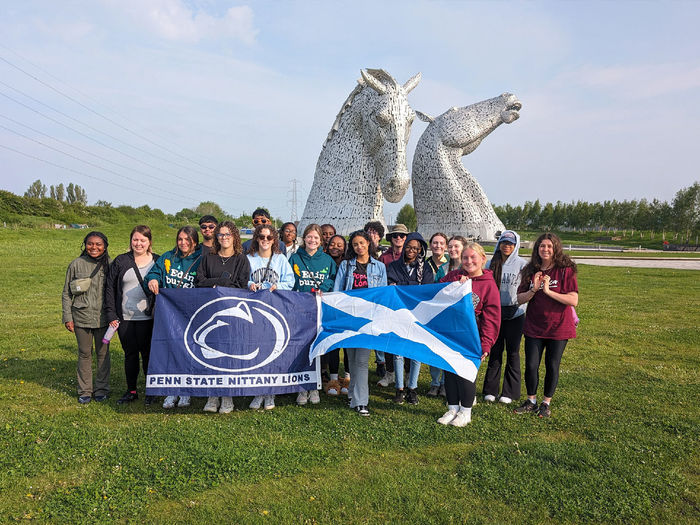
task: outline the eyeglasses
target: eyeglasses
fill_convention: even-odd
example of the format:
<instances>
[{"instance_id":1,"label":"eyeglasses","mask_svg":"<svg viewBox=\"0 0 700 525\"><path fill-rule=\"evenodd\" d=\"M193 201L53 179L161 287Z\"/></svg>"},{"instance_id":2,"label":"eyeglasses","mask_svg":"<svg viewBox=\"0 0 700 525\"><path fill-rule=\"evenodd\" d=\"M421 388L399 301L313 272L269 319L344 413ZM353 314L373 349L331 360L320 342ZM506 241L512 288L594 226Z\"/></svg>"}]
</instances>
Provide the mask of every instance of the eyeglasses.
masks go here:
<instances>
[{"instance_id":1,"label":"eyeglasses","mask_svg":"<svg viewBox=\"0 0 700 525\"><path fill-rule=\"evenodd\" d=\"M232 237L232 234L230 233L219 233L215 236L220 239L224 238L228 238Z\"/></svg>"},{"instance_id":2,"label":"eyeglasses","mask_svg":"<svg viewBox=\"0 0 700 525\"><path fill-rule=\"evenodd\" d=\"M283 232L286 233L296 233L296 230L294 229L284 229Z\"/></svg>"},{"instance_id":3,"label":"eyeglasses","mask_svg":"<svg viewBox=\"0 0 700 525\"><path fill-rule=\"evenodd\" d=\"M408 245L410 246L404 246L404 251L413 251L418 252L420 251L420 247L416 247Z\"/></svg>"},{"instance_id":4,"label":"eyeglasses","mask_svg":"<svg viewBox=\"0 0 700 525\"><path fill-rule=\"evenodd\" d=\"M262 235L257 236L258 240L263 240L272 241L274 240L274 236L272 235L266 235L268 236Z\"/></svg>"},{"instance_id":5,"label":"eyeglasses","mask_svg":"<svg viewBox=\"0 0 700 525\"><path fill-rule=\"evenodd\" d=\"M270 222L270 220L264 217L261 217L253 219L253 224L256 225L262 224L266 224Z\"/></svg>"},{"instance_id":6,"label":"eyeglasses","mask_svg":"<svg viewBox=\"0 0 700 525\"><path fill-rule=\"evenodd\" d=\"M200 227L201 230L212 230L216 228L216 225L210 224L204 224L200 225Z\"/></svg>"}]
</instances>

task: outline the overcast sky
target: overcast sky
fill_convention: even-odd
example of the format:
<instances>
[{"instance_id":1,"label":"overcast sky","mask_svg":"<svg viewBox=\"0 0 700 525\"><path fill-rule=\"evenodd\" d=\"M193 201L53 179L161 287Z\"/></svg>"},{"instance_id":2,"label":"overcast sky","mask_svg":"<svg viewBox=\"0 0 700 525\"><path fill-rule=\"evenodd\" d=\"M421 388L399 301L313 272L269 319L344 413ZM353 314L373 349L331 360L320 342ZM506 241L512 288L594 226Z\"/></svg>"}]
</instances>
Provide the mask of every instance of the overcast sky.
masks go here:
<instances>
[{"instance_id":1,"label":"overcast sky","mask_svg":"<svg viewBox=\"0 0 700 525\"><path fill-rule=\"evenodd\" d=\"M0 14L0 187L21 195L37 177L47 185L74 182L87 189L88 200L157 207L171 213L211 199L235 216L263 204L283 220L291 217L292 179L300 180L297 213L301 217L321 147L341 105L354 86L362 68L383 68L402 83L420 70L423 79L408 97L413 109L435 115L511 91L523 104L520 120L496 129L463 163L480 182L494 204L520 204L527 200L555 201L657 198L671 201L676 191L700 179L695 153L700 147L700 40L697 29L699 2L504 2L334 1L112 0L1 2ZM409 144L409 171L415 145L426 124L416 119ZM410 189L401 204L384 206L387 222L413 197Z\"/></svg>"}]
</instances>

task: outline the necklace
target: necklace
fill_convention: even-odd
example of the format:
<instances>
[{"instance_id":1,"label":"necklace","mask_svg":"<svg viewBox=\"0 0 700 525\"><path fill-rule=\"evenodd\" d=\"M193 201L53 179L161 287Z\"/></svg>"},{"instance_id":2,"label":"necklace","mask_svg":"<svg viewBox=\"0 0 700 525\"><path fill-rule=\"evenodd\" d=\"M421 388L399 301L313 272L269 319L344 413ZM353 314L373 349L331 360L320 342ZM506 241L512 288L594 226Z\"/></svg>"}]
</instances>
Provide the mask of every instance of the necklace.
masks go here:
<instances>
[{"instance_id":1,"label":"necklace","mask_svg":"<svg viewBox=\"0 0 700 525\"><path fill-rule=\"evenodd\" d=\"M230 259L233 255L231 255L225 258L223 256L219 254L220 260L221 258L222 265L225 265Z\"/></svg>"}]
</instances>

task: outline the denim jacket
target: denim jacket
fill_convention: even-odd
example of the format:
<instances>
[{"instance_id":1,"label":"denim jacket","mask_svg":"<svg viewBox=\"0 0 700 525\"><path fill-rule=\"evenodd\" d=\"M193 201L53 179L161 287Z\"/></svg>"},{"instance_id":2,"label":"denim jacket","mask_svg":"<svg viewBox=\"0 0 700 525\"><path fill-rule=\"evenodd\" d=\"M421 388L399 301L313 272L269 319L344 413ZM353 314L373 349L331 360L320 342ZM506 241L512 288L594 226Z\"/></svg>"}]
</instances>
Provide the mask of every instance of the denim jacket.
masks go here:
<instances>
[{"instance_id":1,"label":"denim jacket","mask_svg":"<svg viewBox=\"0 0 700 525\"><path fill-rule=\"evenodd\" d=\"M352 289L353 282L352 275L356 266L356 257L351 260L345 260L339 265L334 284L334 291L343 291ZM371 258L367 265L367 273L368 287L373 288L387 285L386 266L376 259Z\"/></svg>"}]
</instances>

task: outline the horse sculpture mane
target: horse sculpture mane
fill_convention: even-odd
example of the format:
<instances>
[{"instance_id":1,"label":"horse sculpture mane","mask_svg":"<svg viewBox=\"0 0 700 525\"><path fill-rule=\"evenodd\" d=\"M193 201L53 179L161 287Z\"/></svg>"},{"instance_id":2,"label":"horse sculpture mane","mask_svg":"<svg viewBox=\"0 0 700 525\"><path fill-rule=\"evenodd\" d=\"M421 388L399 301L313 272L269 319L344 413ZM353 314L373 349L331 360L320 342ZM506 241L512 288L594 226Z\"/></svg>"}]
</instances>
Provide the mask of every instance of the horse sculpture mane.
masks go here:
<instances>
[{"instance_id":1,"label":"horse sculpture mane","mask_svg":"<svg viewBox=\"0 0 700 525\"><path fill-rule=\"evenodd\" d=\"M377 220L383 223L383 199L397 203L404 195L410 182L406 162L406 146L415 114L408 104L407 95L420 81L420 72L402 85L384 70L378 69L362 70L358 84L352 91L342 106L325 141L318 159L313 184L299 226L300 231L310 223L332 223L339 233L345 235L364 226L367 221Z\"/></svg>"},{"instance_id":2,"label":"horse sculpture mane","mask_svg":"<svg viewBox=\"0 0 700 525\"><path fill-rule=\"evenodd\" d=\"M412 170L412 181L415 209L419 232L426 238L436 232L445 232L448 236L460 234L483 240L493 240L497 231L505 230L503 223L496 215L485 193L478 182L462 164L461 157L473 152L485 137L503 123L510 123L519 118L520 103L514 95L506 93L498 97L460 108L453 107L438 117L433 118L418 112L418 117L430 123L419 139L414 156Z\"/></svg>"}]
</instances>

